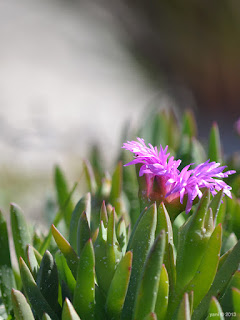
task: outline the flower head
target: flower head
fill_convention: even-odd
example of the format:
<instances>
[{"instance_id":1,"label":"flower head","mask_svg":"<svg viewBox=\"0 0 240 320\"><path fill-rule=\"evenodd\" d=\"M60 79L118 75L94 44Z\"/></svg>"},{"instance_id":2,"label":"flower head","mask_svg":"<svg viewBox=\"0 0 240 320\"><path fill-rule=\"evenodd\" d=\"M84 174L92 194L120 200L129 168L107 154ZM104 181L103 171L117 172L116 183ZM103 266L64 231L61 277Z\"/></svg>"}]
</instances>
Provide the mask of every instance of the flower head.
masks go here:
<instances>
[{"instance_id":1,"label":"flower head","mask_svg":"<svg viewBox=\"0 0 240 320\"><path fill-rule=\"evenodd\" d=\"M170 154L171 153L167 153L168 146L166 146L164 150L160 144L160 151L158 151L157 147L153 147L150 143L148 148L143 139L137 138L138 141L129 141L123 144L123 148L132 152L135 154L135 159L124 166L140 163L144 164L141 167L139 174L141 176L144 174L148 174L160 176L163 175L168 175L170 176L174 174L179 171L177 169L181 162L181 160L175 161L173 156L168 160L167 160Z\"/></svg>"},{"instance_id":2,"label":"flower head","mask_svg":"<svg viewBox=\"0 0 240 320\"><path fill-rule=\"evenodd\" d=\"M200 164L193 169L189 169L190 165L189 165L182 169L178 176L173 179L169 179L167 183L171 185L171 189L166 196L167 197L174 194L179 194L180 199L180 203L183 203L183 198L186 194L188 197L186 209L186 214L190 211L194 200L197 196L200 198L202 197L202 193L201 189L205 188L209 188L212 195L214 195L223 188L223 193L230 197L231 197L231 187L219 178L224 178L236 172L232 170L223 173L223 171L227 166L221 166L220 168L220 163L212 162L208 160L205 162Z\"/></svg>"},{"instance_id":3,"label":"flower head","mask_svg":"<svg viewBox=\"0 0 240 320\"><path fill-rule=\"evenodd\" d=\"M236 172L233 170L222 172L227 166L220 166L220 163L207 161L198 165L194 169L189 168L194 164L189 164L180 171L178 170L181 160L174 160L174 156L169 158L170 153L167 153L168 145L164 150L160 144L160 151L155 147L153 147L150 143L148 148L143 139L138 138L138 141L131 141L123 144L123 148L132 152L135 154L135 159L125 165L142 164L139 172L139 176L145 175L147 184L146 196L151 200L156 201L160 200L169 203L178 198L180 203L183 204L184 197L187 197L186 213L190 211L195 197L202 198L202 193L201 189L205 188L209 188L212 195L214 195L223 188L223 193L230 197L231 197L231 187L226 184L222 179Z\"/></svg>"}]
</instances>

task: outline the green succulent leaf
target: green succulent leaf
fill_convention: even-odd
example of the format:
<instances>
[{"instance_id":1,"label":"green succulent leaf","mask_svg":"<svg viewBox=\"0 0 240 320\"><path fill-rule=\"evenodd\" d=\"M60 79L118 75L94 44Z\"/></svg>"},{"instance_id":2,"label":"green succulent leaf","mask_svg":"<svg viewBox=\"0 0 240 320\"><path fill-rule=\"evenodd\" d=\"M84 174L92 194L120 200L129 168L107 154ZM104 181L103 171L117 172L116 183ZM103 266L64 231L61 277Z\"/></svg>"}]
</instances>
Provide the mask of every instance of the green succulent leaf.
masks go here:
<instances>
[{"instance_id":1,"label":"green succulent leaf","mask_svg":"<svg viewBox=\"0 0 240 320\"><path fill-rule=\"evenodd\" d=\"M208 207L212 209L213 217L214 220L216 225L216 221L218 216L219 209L220 209L223 197L223 190L220 190L213 198L210 203Z\"/></svg>"},{"instance_id":2,"label":"green succulent leaf","mask_svg":"<svg viewBox=\"0 0 240 320\"><path fill-rule=\"evenodd\" d=\"M72 296L76 285L76 281L72 273L62 252L58 251L57 252L55 255L55 259L57 266L58 271L60 276L60 279L64 281L67 285L68 288L71 293Z\"/></svg>"},{"instance_id":3,"label":"green succulent leaf","mask_svg":"<svg viewBox=\"0 0 240 320\"><path fill-rule=\"evenodd\" d=\"M124 302L128 287L131 272L132 262L132 252L128 251L126 254L121 260L118 265L113 278L111 282L107 297L106 304L106 310L108 315L111 320L116 320L120 319L120 317Z\"/></svg>"},{"instance_id":4,"label":"green succulent leaf","mask_svg":"<svg viewBox=\"0 0 240 320\"><path fill-rule=\"evenodd\" d=\"M208 158L211 160L209 161L213 161L221 163L222 161L222 157L221 146L219 130L217 123L214 123L211 129L210 134L209 141L208 154Z\"/></svg>"},{"instance_id":5,"label":"green succulent leaf","mask_svg":"<svg viewBox=\"0 0 240 320\"><path fill-rule=\"evenodd\" d=\"M42 294L52 309L56 312L58 311L58 288L59 284L58 277L58 272L56 264L53 258L53 257L49 251L46 251L42 259L36 282Z\"/></svg>"},{"instance_id":6,"label":"green succulent leaf","mask_svg":"<svg viewBox=\"0 0 240 320\"><path fill-rule=\"evenodd\" d=\"M234 311L237 315L237 317L240 317L240 290L236 288L232 288L232 298Z\"/></svg>"},{"instance_id":7,"label":"green succulent leaf","mask_svg":"<svg viewBox=\"0 0 240 320\"><path fill-rule=\"evenodd\" d=\"M16 320L34 320L34 317L30 306L27 301L25 297L20 291L13 289L12 288L11 294L14 312L14 313Z\"/></svg>"},{"instance_id":8,"label":"green succulent leaf","mask_svg":"<svg viewBox=\"0 0 240 320\"><path fill-rule=\"evenodd\" d=\"M123 218L124 217L121 217L118 222L117 227L116 233L117 237L117 240L121 249L123 255L124 254L125 254L127 246L127 233L125 221Z\"/></svg>"},{"instance_id":9,"label":"green succulent leaf","mask_svg":"<svg viewBox=\"0 0 240 320\"><path fill-rule=\"evenodd\" d=\"M122 164L123 163L119 162L116 167L112 177L112 184L109 199L110 203L115 207L116 213L120 216L122 213L121 197L122 193L122 185L123 177L122 168Z\"/></svg>"},{"instance_id":10,"label":"green succulent leaf","mask_svg":"<svg viewBox=\"0 0 240 320\"><path fill-rule=\"evenodd\" d=\"M27 248L27 253L28 265L31 272L35 280L36 280L37 274L40 267L40 265L36 257L37 254L36 253L37 251L30 245L28 245ZM41 256L40 253L39 255Z\"/></svg>"},{"instance_id":11,"label":"green succulent leaf","mask_svg":"<svg viewBox=\"0 0 240 320\"><path fill-rule=\"evenodd\" d=\"M51 320L51 317L46 313L44 313L42 319L43 320Z\"/></svg>"},{"instance_id":12,"label":"green succulent leaf","mask_svg":"<svg viewBox=\"0 0 240 320\"><path fill-rule=\"evenodd\" d=\"M224 320L224 314L220 305L217 299L213 296L211 299L208 311L208 315L207 320L213 319L220 320Z\"/></svg>"},{"instance_id":13,"label":"green succulent leaf","mask_svg":"<svg viewBox=\"0 0 240 320\"><path fill-rule=\"evenodd\" d=\"M80 217L78 222L77 237L77 242L78 256L80 256L83 249L86 243L91 237L91 233L89 224L87 218L86 212L84 210Z\"/></svg>"},{"instance_id":14,"label":"green succulent leaf","mask_svg":"<svg viewBox=\"0 0 240 320\"><path fill-rule=\"evenodd\" d=\"M12 288L16 288L16 285L14 276L11 262L9 245L8 236L7 225L5 220L1 211L0 212L0 252L1 256L0 261L0 290L2 294L2 299L6 310L9 314L11 312L12 308L11 290Z\"/></svg>"},{"instance_id":15,"label":"green succulent leaf","mask_svg":"<svg viewBox=\"0 0 240 320\"><path fill-rule=\"evenodd\" d=\"M141 320L151 312L154 312L156 302L160 276L161 268L163 260L165 248L165 232L166 231L162 230L159 235L156 239L148 255L145 263L143 269L138 286L135 303L133 315L133 320Z\"/></svg>"},{"instance_id":16,"label":"green succulent leaf","mask_svg":"<svg viewBox=\"0 0 240 320\"><path fill-rule=\"evenodd\" d=\"M145 320L158 320L158 319L155 313L153 312L149 313L144 319Z\"/></svg>"},{"instance_id":17,"label":"green succulent leaf","mask_svg":"<svg viewBox=\"0 0 240 320\"><path fill-rule=\"evenodd\" d=\"M182 123L183 123L182 132L183 135L186 135L190 137L196 137L197 135L197 126L195 118L193 112L190 110L186 110L183 116Z\"/></svg>"},{"instance_id":18,"label":"green succulent leaf","mask_svg":"<svg viewBox=\"0 0 240 320\"><path fill-rule=\"evenodd\" d=\"M89 161L88 160L84 160L83 162L83 166L86 178L87 186L88 184L88 189L91 193L91 194L95 195L96 192L98 187L97 184L95 177L95 175L92 167Z\"/></svg>"},{"instance_id":19,"label":"green succulent leaf","mask_svg":"<svg viewBox=\"0 0 240 320\"><path fill-rule=\"evenodd\" d=\"M227 257L220 268L219 268L217 272L214 280L211 286L211 287L206 295L195 310L194 311L192 318L193 320L197 320L202 318L207 312L210 301L212 296L218 297L222 297L221 296L226 288L226 287L232 278L232 277L237 270L239 266L240 260L240 240L239 240Z\"/></svg>"},{"instance_id":20,"label":"green succulent leaf","mask_svg":"<svg viewBox=\"0 0 240 320\"><path fill-rule=\"evenodd\" d=\"M85 245L82 251L78 265L77 276L77 280L73 300L73 305L79 315L83 320L87 320L94 319L95 290L95 262L94 251L91 239L90 238Z\"/></svg>"},{"instance_id":21,"label":"green succulent leaf","mask_svg":"<svg viewBox=\"0 0 240 320\"><path fill-rule=\"evenodd\" d=\"M108 220L107 210L106 208L105 201L103 201L100 212L100 221L103 221L104 227L107 228Z\"/></svg>"},{"instance_id":22,"label":"green succulent leaf","mask_svg":"<svg viewBox=\"0 0 240 320\"><path fill-rule=\"evenodd\" d=\"M165 203L161 203L158 208L157 217L157 223L155 235L159 234L160 230L165 230L166 240L166 245L164 259L164 263L167 270L168 271L169 283L172 292L175 285L176 279L176 270L175 263L173 238L173 233L171 221L167 211L164 204Z\"/></svg>"},{"instance_id":23,"label":"green succulent leaf","mask_svg":"<svg viewBox=\"0 0 240 320\"><path fill-rule=\"evenodd\" d=\"M191 320L191 312L190 308L189 297L188 293L185 293L179 307L176 317L172 318L174 319L179 320Z\"/></svg>"},{"instance_id":24,"label":"green succulent leaf","mask_svg":"<svg viewBox=\"0 0 240 320\"><path fill-rule=\"evenodd\" d=\"M78 241L77 236L77 232L79 219L84 211L86 214L86 216L90 227L91 220L90 222L91 208L91 197L90 193L88 193L82 197L77 204L72 214L70 225L69 240L70 243L73 249L77 252L77 245Z\"/></svg>"},{"instance_id":25,"label":"green succulent leaf","mask_svg":"<svg viewBox=\"0 0 240 320\"><path fill-rule=\"evenodd\" d=\"M157 298L155 306L155 311L158 320L164 320L166 315L168 305L169 293L169 280L167 270L164 264L162 266L158 288Z\"/></svg>"},{"instance_id":26,"label":"green succulent leaf","mask_svg":"<svg viewBox=\"0 0 240 320\"><path fill-rule=\"evenodd\" d=\"M128 290L123 309L122 315L122 319L127 320L132 320L133 306L135 300L138 284L140 280L141 273L149 251L151 246L154 241L155 231L156 230L157 214L156 204L152 204L146 211L144 211L136 227L133 232L132 238L130 240L130 245L128 245L127 251L132 251L133 255L132 270Z\"/></svg>"},{"instance_id":27,"label":"green succulent leaf","mask_svg":"<svg viewBox=\"0 0 240 320\"><path fill-rule=\"evenodd\" d=\"M98 281L99 286L106 295L108 290L116 269L116 266L120 259L121 259L122 253L121 249L116 237L115 226L115 212L116 211L112 210L109 217L107 229L106 230L102 221L101 220L100 225L98 237L94 245L95 246L96 266L96 273Z\"/></svg>"},{"instance_id":28,"label":"green succulent leaf","mask_svg":"<svg viewBox=\"0 0 240 320\"><path fill-rule=\"evenodd\" d=\"M183 287L193 278L195 274L207 247L208 242L211 235L212 229L209 230L208 227L211 219L212 222L212 216L208 212L208 207L210 199L210 191L206 190L201 199L194 213L179 230L179 235L177 255L176 268L177 273L176 286L176 291L181 292Z\"/></svg>"},{"instance_id":29,"label":"green succulent leaf","mask_svg":"<svg viewBox=\"0 0 240 320\"><path fill-rule=\"evenodd\" d=\"M114 274L116 267L117 261L118 263L122 256L122 252L119 244L117 240L115 228L115 210L112 210L112 211L109 217L107 229L107 245L106 249L107 257L107 262L109 269L109 276L110 280L111 280Z\"/></svg>"},{"instance_id":30,"label":"green succulent leaf","mask_svg":"<svg viewBox=\"0 0 240 320\"><path fill-rule=\"evenodd\" d=\"M195 309L205 295L208 291L212 283L216 273L218 265L221 246L222 230L222 226L218 225L215 229L210 238L208 243L207 248L202 258L202 260L196 273L196 274L184 290L190 292L192 289L194 292L194 297L193 308Z\"/></svg>"},{"instance_id":31,"label":"green succulent leaf","mask_svg":"<svg viewBox=\"0 0 240 320\"><path fill-rule=\"evenodd\" d=\"M228 285L222 298L221 299L221 304L223 311L228 312L233 312L234 310L232 296L232 288L236 288L240 290L240 272L239 270L235 272L231 280Z\"/></svg>"},{"instance_id":32,"label":"green succulent leaf","mask_svg":"<svg viewBox=\"0 0 240 320\"><path fill-rule=\"evenodd\" d=\"M20 271L22 281L24 290L31 305L34 310L39 317L42 318L44 313L47 313L52 319L53 320L58 320L57 316L41 293L40 289L37 285L31 273L23 259L20 257L19 261Z\"/></svg>"},{"instance_id":33,"label":"green succulent leaf","mask_svg":"<svg viewBox=\"0 0 240 320\"><path fill-rule=\"evenodd\" d=\"M240 203L239 199L232 199L234 200L231 200L235 202L235 206L231 213L231 217L232 229L233 231L236 235L239 240L240 236Z\"/></svg>"},{"instance_id":34,"label":"green succulent leaf","mask_svg":"<svg viewBox=\"0 0 240 320\"><path fill-rule=\"evenodd\" d=\"M63 213L63 216L67 226L68 228L70 225L71 217L73 210L73 205L70 199L69 198L69 190L65 176L63 172L59 166L55 166L55 172L54 176L55 180L55 185L57 196L58 204L60 209Z\"/></svg>"},{"instance_id":35,"label":"green succulent leaf","mask_svg":"<svg viewBox=\"0 0 240 320\"><path fill-rule=\"evenodd\" d=\"M62 314L62 320L81 320L79 316L73 306L69 300L69 299L66 298L64 302Z\"/></svg>"},{"instance_id":36,"label":"green succulent leaf","mask_svg":"<svg viewBox=\"0 0 240 320\"><path fill-rule=\"evenodd\" d=\"M107 231L103 224L103 221L101 221L98 235L97 239L94 244L95 251L96 265L96 274L99 286L104 293L107 294L107 293L111 280L109 280L108 269L108 265L106 260L107 258Z\"/></svg>"},{"instance_id":37,"label":"green succulent leaf","mask_svg":"<svg viewBox=\"0 0 240 320\"><path fill-rule=\"evenodd\" d=\"M69 267L74 277L76 278L77 274L78 263L79 259L76 253L69 243L61 234L56 228L53 224L52 226L52 233L55 240L59 248L65 257Z\"/></svg>"},{"instance_id":38,"label":"green succulent leaf","mask_svg":"<svg viewBox=\"0 0 240 320\"><path fill-rule=\"evenodd\" d=\"M10 207L10 212L11 224L12 232L17 259L21 257L23 258L26 263L27 261L27 256L26 249L28 244L31 244L31 239L27 223L24 217L22 210L15 204L11 204Z\"/></svg>"},{"instance_id":39,"label":"green succulent leaf","mask_svg":"<svg viewBox=\"0 0 240 320\"><path fill-rule=\"evenodd\" d=\"M219 270L223 264L224 263L231 252L233 248L230 249L221 256L219 260L218 269Z\"/></svg>"},{"instance_id":40,"label":"green succulent leaf","mask_svg":"<svg viewBox=\"0 0 240 320\"><path fill-rule=\"evenodd\" d=\"M107 319L106 310L105 312L106 297L102 290L99 287L99 286L95 284L95 319L93 320L98 320Z\"/></svg>"},{"instance_id":41,"label":"green succulent leaf","mask_svg":"<svg viewBox=\"0 0 240 320\"><path fill-rule=\"evenodd\" d=\"M225 240L222 247L222 252L225 253L229 250L234 247L234 246L237 242L238 241L236 236L234 232L230 233L228 237Z\"/></svg>"}]
</instances>

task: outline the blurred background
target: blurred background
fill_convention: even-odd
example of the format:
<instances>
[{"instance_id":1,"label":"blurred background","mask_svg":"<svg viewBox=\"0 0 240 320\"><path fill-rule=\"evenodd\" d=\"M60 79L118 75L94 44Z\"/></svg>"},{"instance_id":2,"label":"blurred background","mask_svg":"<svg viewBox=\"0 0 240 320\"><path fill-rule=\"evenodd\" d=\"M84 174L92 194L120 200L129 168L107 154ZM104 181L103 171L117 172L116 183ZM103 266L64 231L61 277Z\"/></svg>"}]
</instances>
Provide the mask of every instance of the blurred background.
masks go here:
<instances>
[{"instance_id":1,"label":"blurred background","mask_svg":"<svg viewBox=\"0 0 240 320\"><path fill-rule=\"evenodd\" d=\"M39 221L44 199L53 192L52 181L53 168L56 163L60 164L70 180L82 180L81 159L87 157L90 144L94 143L102 149L105 166L110 168L112 159L121 145L121 134L126 123L136 127L149 109L157 107L172 107L180 114L185 108L193 110L197 118L200 138L206 139L213 121L217 121L219 125L225 153L229 154L240 149L239 139L234 131L234 123L240 115L240 6L237 0L208 1L192 0L176 1L106 0L0 0L0 175L0 205L7 213L10 200L17 202L34 221Z\"/></svg>"}]
</instances>

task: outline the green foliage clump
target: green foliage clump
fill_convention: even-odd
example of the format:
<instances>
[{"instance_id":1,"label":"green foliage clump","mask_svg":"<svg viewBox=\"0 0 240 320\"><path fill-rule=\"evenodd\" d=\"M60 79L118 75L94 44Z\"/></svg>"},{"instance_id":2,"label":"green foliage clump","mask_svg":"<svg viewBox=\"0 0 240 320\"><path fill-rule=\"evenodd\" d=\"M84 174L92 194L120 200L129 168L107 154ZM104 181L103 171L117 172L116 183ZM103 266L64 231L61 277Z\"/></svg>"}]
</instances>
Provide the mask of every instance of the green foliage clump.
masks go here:
<instances>
[{"instance_id":1,"label":"green foliage clump","mask_svg":"<svg viewBox=\"0 0 240 320\"><path fill-rule=\"evenodd\" d=\"M37 319L68 320L104 320L191 319L198 320L207 318L222 319L226 317L240 317L240 274L239 270L240 258L240 189L239 166L235 163L237 174L228 178L228 184L232 186L233 199L225 198L221 190L214 198L207 189L200 201L194 205L189 215L177 212L161 203L146 203L137 195L141 179L137 176L133 167L122 168L122 163L127 163L129 155L122 150L112 176L105 174L98 161L98 156L94 156L92 163L84 161L84 167L88 192L74 205L72 195L76 188L76 183L70 191L64 175L59 166L55 170L55 183L59 210L46 236L40 236L29 227L20 208L12 203L10 208L11 228L19 270L11 264L7 225L2 213L0 213L0 318L6 319L29 320ZM208 150L196 139L196 122L190 113L184 114L182 129L172 112L160 112L149 117L138 133L154 144L169 145L172 154L183 160L183 166L193 161L197 164L209 158L213 161L218 161L223 158L217 124L213 126L210 135ZM230 159L229 163L234 163L234 159Z\"/></svg>"}]
</instances>

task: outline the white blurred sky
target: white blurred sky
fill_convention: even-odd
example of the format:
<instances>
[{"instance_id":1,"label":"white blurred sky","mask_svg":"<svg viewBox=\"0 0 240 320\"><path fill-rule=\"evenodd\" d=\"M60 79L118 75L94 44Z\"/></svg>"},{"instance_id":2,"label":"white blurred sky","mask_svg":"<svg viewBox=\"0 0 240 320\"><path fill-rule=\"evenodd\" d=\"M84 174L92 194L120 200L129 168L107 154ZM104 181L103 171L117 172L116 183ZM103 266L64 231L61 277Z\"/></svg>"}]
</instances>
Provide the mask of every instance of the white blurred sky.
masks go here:
<instances>
[{"instance_id":1,"label":"white blurred sky","mask_svg":"<svg viewBox=\"0 0 240 320\"><path fill-rule=\"evenodd\" d=\"M42 167L52 171L53 164L63 160L68 152L83 156L89 141L95 140L101 143L106 151L114 149L119 142L119 134L125 121L129 119L135 120L157 92L147 81L122 44L122 35L110 14L95 5L79 1L78 5L69 5L69 1L53 0L0 0L0 143L1 163L21 165L28 167Z\"/></svg>"}]
</instances>

